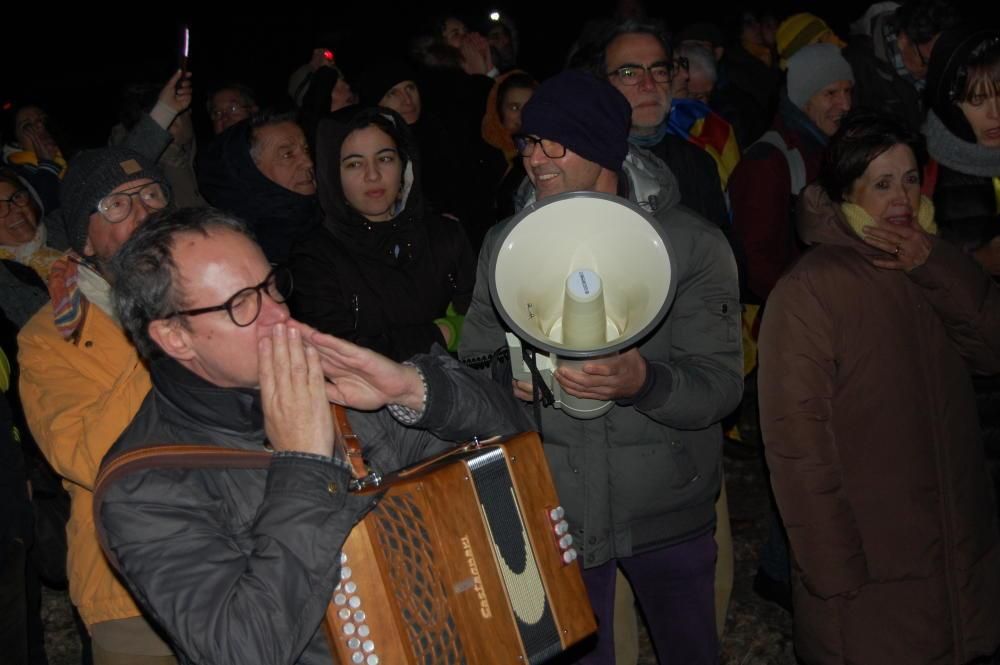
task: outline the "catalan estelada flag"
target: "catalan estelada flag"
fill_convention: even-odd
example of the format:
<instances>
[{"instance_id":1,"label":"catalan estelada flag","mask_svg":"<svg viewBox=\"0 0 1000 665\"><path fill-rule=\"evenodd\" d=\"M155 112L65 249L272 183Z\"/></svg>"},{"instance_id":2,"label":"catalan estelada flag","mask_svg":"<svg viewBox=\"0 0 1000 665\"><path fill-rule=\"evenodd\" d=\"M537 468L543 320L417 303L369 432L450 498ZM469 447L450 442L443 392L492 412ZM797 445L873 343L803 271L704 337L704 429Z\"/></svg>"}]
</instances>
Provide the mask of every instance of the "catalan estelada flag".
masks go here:
<instances>
[{"instance_id":1,"label":"catalan estelada flag","mask_svg":"<svg viewBox=\"0 0 1000 665\"><path fill-rule=\"evenodd\" d=\"M700 147L710 154L716 162L723 190L727 187L728 180L740 159L740 152L733 128L723 117L713 111L705 103L691 99L674 99L667 121L667 131Z\"/></svg>"}]
</instances>

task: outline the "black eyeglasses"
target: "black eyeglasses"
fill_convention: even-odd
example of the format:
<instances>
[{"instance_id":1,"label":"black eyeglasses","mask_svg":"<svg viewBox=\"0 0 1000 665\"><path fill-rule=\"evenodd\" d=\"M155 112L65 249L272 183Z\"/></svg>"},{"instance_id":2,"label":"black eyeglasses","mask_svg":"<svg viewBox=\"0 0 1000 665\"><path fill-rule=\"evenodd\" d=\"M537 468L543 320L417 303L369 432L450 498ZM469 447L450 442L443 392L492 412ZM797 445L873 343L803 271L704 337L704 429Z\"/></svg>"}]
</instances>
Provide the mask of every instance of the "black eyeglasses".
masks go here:
<instances>
[{"instance_id":1,"label":"black eyeglasses","mask_svg":"<svg viewBox=\"0 0 1000 665\"><path fill-rule=\"evenodd\" d=\"M657 83L669 83L671 76L671 63L655 63L647 67L642 65L625 65L607 73L608 76L615 76L623 84L627 86L631 86L639 84L645 77L647 73Z\"/></svg>"},{"instance_id":2,"label":"black eyeglasses","mask_svg":"<svg viewBox=\"0 0 1000 665\"><path fill-rule=\"evenodd\" d=\"M558 159L565 156L566 152L566 147L555 141L537 138L533 136L524 134L518 134L513 136L514 143L519 153L522 157L531 157L535 150L536 146L541 145L542 153L551 159Z\"/></svg>"},{"instance_id":3,"label":"black eyeglasses","mask_svg":"<svg viewBox=\"0 0 1000 665\"><path fill-rule=\"evenodd\" d=\"M22 189L15 192L7 199L0 199L0 218L6 218L10 213L12 207L24 207L28 205L31 197L27 190Z\"/></svg>"},{"instance_id":4,"label":"black eyeglasses","mask_svg":"<svg viewBox=\"0 0 1000 665\"><path fill-rule=\"evenodd\" d=\"M256 286L247 287L239 291L222 304L216 306L174 311L162 318L171 318L177 316L194 316L217 311L226 311L233 323L241 328L251 325L259 316L262 306L262 293L266 291L267 295L276 303L285 303L291 294L293 286L291 273L289 269L284 267L275 267L264 280Z\"/></svg>"}]
</instances>

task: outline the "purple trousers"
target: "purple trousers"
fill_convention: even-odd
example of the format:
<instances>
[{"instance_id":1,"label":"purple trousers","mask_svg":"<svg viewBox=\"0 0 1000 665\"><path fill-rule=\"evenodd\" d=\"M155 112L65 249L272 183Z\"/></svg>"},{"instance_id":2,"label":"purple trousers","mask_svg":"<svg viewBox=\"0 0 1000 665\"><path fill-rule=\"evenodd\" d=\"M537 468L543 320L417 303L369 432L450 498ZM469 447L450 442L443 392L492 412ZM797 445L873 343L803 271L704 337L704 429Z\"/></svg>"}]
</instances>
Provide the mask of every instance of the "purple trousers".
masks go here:
<instances>
[{"instance_id":1,"label":"purple trousers","mask_svg":"<svg viewBox=\"0 0 1000 665\"><path fill-rule=\"evenodd\" d=\"M613 626L616 568L620 567L632 586L646 622L660 665L716 665L719 661L714 602L714 572L717 549L712 532L688 541L634 556L611 560L602 565L584 570L583 577L598 623L598 636L595 649L576 662L582 665L615 665Z\"/></svg>"}]
</instances>

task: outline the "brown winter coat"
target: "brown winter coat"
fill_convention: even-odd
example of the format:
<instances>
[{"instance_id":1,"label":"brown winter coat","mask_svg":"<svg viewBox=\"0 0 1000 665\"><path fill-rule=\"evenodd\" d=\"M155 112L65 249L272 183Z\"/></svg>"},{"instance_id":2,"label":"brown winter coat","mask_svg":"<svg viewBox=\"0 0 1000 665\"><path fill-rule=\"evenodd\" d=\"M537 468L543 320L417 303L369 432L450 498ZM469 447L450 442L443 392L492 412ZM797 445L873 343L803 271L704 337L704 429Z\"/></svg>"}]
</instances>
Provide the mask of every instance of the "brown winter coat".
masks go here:
<instances>
[{"instance_id":1,"label":"brown winter coat","mask_svg":"<svg viewBox=\"0 0 1000 665\"><path fill-rule=\"evenodd\" d=\"M880 252L864 244L848 227L839 210L815 185L804 191L800 217L800 236L814 247L780 280L770 297L760 336L760 418L773 487L792 547L797 652L806 663L869 664L959 664L994 651L1000 643L1000 531L980 437L970 374L1000 372L1000 290L978 266L949 244L935 240L927 263L909 273L873 267L870 259Z\"/></svg>"}]
</instances>

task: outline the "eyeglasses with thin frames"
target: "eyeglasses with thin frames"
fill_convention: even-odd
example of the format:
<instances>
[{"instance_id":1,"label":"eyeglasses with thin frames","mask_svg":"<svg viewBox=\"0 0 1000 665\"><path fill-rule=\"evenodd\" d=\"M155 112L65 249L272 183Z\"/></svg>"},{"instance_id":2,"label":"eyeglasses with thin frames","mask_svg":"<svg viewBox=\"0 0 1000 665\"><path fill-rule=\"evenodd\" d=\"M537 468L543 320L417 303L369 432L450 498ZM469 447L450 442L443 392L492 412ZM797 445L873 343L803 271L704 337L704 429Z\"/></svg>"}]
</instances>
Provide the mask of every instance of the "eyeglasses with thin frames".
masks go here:
<instances>
[{"instance_id":1,"label":"eyeglasses with thin frames","mask_svg":"<svg viewBox=\"0 0 1000 665\"><path fill-rule=\"evenodd\" d=\"M156 182L151 182L126 191L113 193L106 196L99 201L95 211L101 214L108 223L115 224L124 221L129 215L133 205L132 201L133 197L138 197L147 210L152 212L164 209L169 202L168 196L161 185Z\"/></svg>"},{"instance_id":2,"label":"eyeglasses with thin frames","mask_svg":"<svg viewBox=\"0 0 1000 665\"><path fill-rule=\"evenodd\" d=\"M671 79L671 74L672 64L667 62L658 62L649 66L637 65L625 65L618 68L607 73L609 77L614 76L624 85L629 86L638 85L648 74L655 83L669 83Z\"/></svg>"},{"instance_id":3,"label":"eyeglasses with thin frames","mask_svg":"<svg viewBox=\"0 0 1000 665\"><path fill-rule=\"evenodd\" d=\"M218 120L225 116L233 116L243 112L251 108L249 105L233 103L221 109L215 109L211 111L210 116L213 120Z\"/></svg>"}]
</instances>

